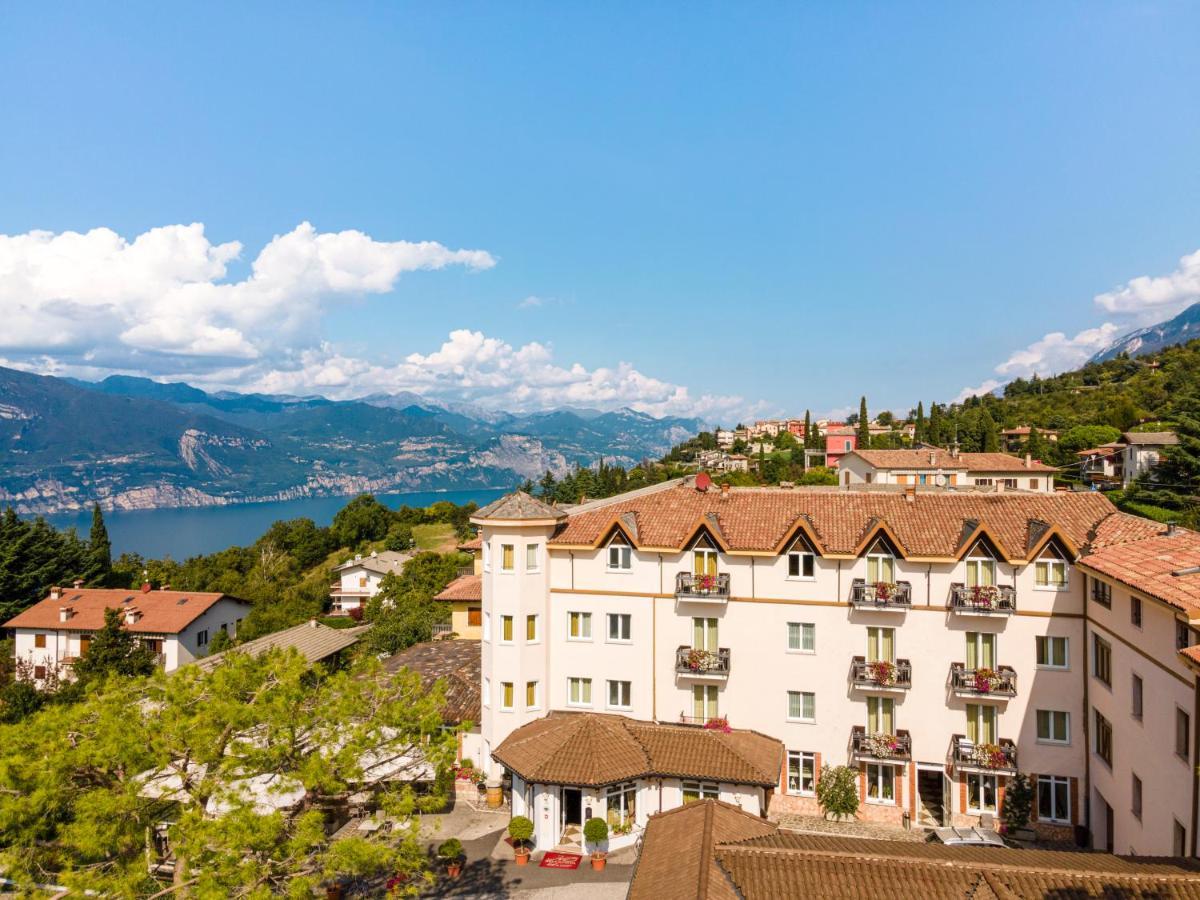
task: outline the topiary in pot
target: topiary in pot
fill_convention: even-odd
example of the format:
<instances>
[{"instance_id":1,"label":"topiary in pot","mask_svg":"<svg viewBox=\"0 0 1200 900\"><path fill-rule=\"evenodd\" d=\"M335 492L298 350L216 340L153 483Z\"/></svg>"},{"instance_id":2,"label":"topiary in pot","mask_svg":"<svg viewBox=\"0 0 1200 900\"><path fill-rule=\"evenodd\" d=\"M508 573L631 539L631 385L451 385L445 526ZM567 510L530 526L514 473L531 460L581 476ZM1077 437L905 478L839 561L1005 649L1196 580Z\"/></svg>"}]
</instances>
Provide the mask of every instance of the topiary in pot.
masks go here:
<instances>
[{"instance_id":1,"label":"topiary in pot","mask_svg":"<svg viewBox=\"0 0 1200 900\"><path fill-rule=\"evenodd\" d=\"M831 767L827 765L822 767L816 789L818 802L826 818L832 816L839 820L844 817L853 817L857 812L859 804L857 777L857 772L845 766Z\"/></svg>"},{"instance_id":2,"label":"topiary in pot","mask_svg":"<svg viewBox=\"0 0 1200 900\"><path fill-rule=\"evenodd\" d=\"M604 848L608 837L608 825L602 818L591 818L584 824L584 836L586 843L591 845L591 865L594 870L604 870L607 854Z\"/></svg>"},{"instance_id":3,"label":"topiary in pot","mask_svg":"<svg viewBox=\"0 0 1200 900\"><path fill-rule=\"evenodd\" d=\"M516 816L511 819L508 828L509 837L513 840L514 856L517 865L524 865L528 862L530 853L529 848L524 844L532 838L535 826L531 820L523 816Z\"/></svg>"},{"instance_id":4,"label":"topiary in pot","mask_svg":"<svg viewBox=\"0 0 1200 900\"><path fill-rule=\"evenodd\" d=\"M456 838L450 838L440 844L437 850L437 855L446 863L448 875L452 878L457 878L461 874L463 846L460 840Z\"/></svg>"}]
</instances>

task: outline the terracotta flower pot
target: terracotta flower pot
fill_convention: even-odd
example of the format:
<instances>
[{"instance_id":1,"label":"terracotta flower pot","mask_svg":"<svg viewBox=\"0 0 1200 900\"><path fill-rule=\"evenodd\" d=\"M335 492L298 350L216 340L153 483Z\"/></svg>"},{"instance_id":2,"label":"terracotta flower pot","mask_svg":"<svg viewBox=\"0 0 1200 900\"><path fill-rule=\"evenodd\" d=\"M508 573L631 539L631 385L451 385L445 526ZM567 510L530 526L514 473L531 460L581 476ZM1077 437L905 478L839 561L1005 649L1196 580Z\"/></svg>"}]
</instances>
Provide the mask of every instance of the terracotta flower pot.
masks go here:
<instances>
[{"instance_id":1,"label":"terracotta flower pot","mask_svg":"<svg viewBox=\"0 0 1200 900\"><path fill-rule=\"evenodd\" d=\"M591 855L590 860L593 870L599 871L604 870L606 863L606 856Z\"/></svg>"},{"instance_id":2,"label":"terracotta flower pot","mask_svg":"<svg viewBox=\"0 0 1200 900\"><path fill-rule=\"evenodd\" d=\"M462 864L459 860L454 862L448 863L447 868L447 873L450 878L457 879L461 874L462 868Z\"/></svg>"},{"instance_id":3,"label":"terracotta flower pot","mask_svg":"<svg viewBox=\"0 0 1200 900\"><path fill-rule=\"evenodd\" d=\"M530 857L530 851L526 848L519 848L514 850L514 858L517 865L522 866L527 865Z\"/></svg>"}]
</instances>

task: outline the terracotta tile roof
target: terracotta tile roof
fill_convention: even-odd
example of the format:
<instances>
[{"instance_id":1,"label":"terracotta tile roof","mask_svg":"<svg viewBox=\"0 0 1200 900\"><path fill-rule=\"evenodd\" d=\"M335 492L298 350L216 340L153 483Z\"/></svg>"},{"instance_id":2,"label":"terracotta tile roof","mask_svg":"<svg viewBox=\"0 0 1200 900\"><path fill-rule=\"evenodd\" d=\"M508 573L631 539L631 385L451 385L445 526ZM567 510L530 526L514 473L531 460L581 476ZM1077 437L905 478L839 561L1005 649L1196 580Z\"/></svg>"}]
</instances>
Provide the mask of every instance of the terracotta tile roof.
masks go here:
<instances>
[{"instance_id":1,"label":"terracotta tile roof","mask_svg":"<svg viewBox=\"0 0 1200 900\"><path fill-rule=\"evenodd\" d=\"M208 656L196 661L195 665L210 670L220 664L228 653L238 652L257 656L276 648L297 650L312 664L325 659L356 643L370 626L366 625L349 628L332 628L313 620L241 644L230 650Z\"/></svg>"},{"instance_id":2,"label":"terracotta tile roof","mask_svg":"<svg viewBox=\"0 0 1200 900\"><path fill-rule=\"evenodd\" d=\"M466 552L480 551L482 548L482 536L477 534L476 536L469 540L458 545L458 549Z\"/></svg>"},{"instance_id":3,"label":"terracotta tile roof","mask_svg":"<svg viewBox=\"0 0 1200 900\"><path fill-rule=\"evenodd\" d=\"M445 679L446 702L443 711L443 719L448 725L469 721L477 725L480 721L481 703L481 642L477 640L456 639L435 641L416 644L383 661L384 670L393 673L405 667L417 673L428 688L439 679Z\"/></svg>"},{"instance_id":4,"label":"terracotta tile roof","mask_svg":"<svg viewBox=\"0 0 1200 900\"><path fill-rule=\"evenodd\" d=\"M1139 517L1118 513L1101 522L1092 548L1078 560L1080 564L1151 596L1187 613L1200 615L1200 572L1177 575L1173 573L1200 567L1200 534L1180 527L1171 535L1165 534L1165 526Z\"/></svg>"},{"instance_id":5,"label":"terracotta tile roof","mask_svg":"<svg viewBox=\"0 0 1200 900\"><path fill-rule=\"evenodd\" d=\"M1126 444L1135 445L1177 445L1179 441L1178 436L1173 432L1126 432L1120 437Z\"/></svg>"},{"instance_id":6,"label":"terracotta tile roof","mask_svg":"<svg viewBox=\"0 0 1200 900\"><path fill-rule=\"evenodd\" d=\"M714 518L729 551L774 552L803 521L814 532L822 554L854 554L873 526L884 523L900 543L905 557L952 557L964 550L963 539L979 523L993 536L1006 558L1021 561L1049 522L1077 547L1085 545L1096 525L1115 509L1099 492L1045 493L997 493L942 491L851 491L835 488L732 488L726 495L712 488L704 493L682 483L665 490L623 498L573 512L550 541L551 545L595 545L630 513L638 527L629 537L639 547L683 549L709 515Z\"/></svg>"},{"instance_id":7,"label":"terracotta tile roof","mask_svg":"<svg viewBox=\"0 0 1200 900\"><path fill-rule=\"evenodd\" d=\"M616 715L562 711L555 711L514 731L492 752L496 759L526 780L542 783L597 786L652 776L692 778L729 783L772 786L777 784L783 756L783 746L779 741L751 731L737 730L727 733L686 725L639 721Z\"/></svg>"},{"instance_id":8,"label":"terracotta tile roof","mask_svg":"<svg viewBox=\"0 0 1200 900\"><path fill-rule=\"evenodd\" d=\"M913 469L984 472L1038 472L1045 473L1058 471L1053 467L1034 460L1026 467L1024 459L1004 453L961 453L956 456L943 449L895 449L891 450L856 450L846 455L857 455L876 468L887 469Z\"/></svg>"},{"instance_id":9,"label":"terracotta tile roof","mask_svg":"<svg viewBox=\"0 0 1200 900\"><path fill-rule=\"evenodd\" d=\"M504 496L481 508L471 517L473 521L484 519L513 520L561 519L566 515L562 510L541 501L522 491L518 491Z\"/></svg>"},{"instance_id":10,"label":"terracotta tile roof","mask_svg":"<svg viewBox=\"0 0 1200 900\"><path fill-rule=\"evenodd\" d=\"M469 574L460 576L451 582L438 594L432 598L439 601L482 601L482 575Z\"/></svg>"},{"instance_id":11,"label":"terracotta tile roof","mask_svg":"<svg viewBox=\"0 0 1200 900\"><path fill-rule=\"evenodd\" d=\"M157 634L178 634L220 600L229 599L249 606L248 602L220 593L156 590L147 592L128 589L65 588L60 599L46 598L3 624L3 628L34 628L50 630L93 631L100 629L104 623L104 612L107 608L124 609L133 606L142 614L130 630L136 633ZM74 611L68 622L60 622L60 610L64 606Z\"/></svg>"}]
</instances>

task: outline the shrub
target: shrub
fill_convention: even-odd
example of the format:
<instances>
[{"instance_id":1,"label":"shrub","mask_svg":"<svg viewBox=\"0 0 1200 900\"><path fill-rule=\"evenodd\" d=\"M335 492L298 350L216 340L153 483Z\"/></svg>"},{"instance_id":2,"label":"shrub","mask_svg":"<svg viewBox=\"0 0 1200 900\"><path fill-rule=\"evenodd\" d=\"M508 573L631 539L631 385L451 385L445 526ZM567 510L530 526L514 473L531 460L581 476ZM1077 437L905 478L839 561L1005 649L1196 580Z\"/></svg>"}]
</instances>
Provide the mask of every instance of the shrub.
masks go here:
<instances>
[{"instance_id":1,"label":"shrub","mask_svg":"<svg viewBox=\"0 0 1200 900\"><path fill-rule=\"evenodd\" d=\"M456 838L450 838L440 844L437 850L437 855L444 860L453 861L461 857L463 850L463 846L460 840Z\"/></svg>"},{"instance_id":2,"label":"shrub","mask_svg":"<svg viewBox=\"0 0 1200 900\"><path fill-rule=\"evenodd\" d=\"M1002 813L1005 833L1010 835L1014 832L1025 828L1029 824L1033 801L1033 791L1029 778L1024 774L1018 772L1012 777L1005 792Z\"/></svg>"},{"instance_id":3,"label":"shrub","mask_svg":"<svg viewBox=\"0 0 1200 900\"><path fill-rule=\"evenodd\" d=\"M469 770L474 769L474 764L472 759L464 757L461 761L459 765L460 769Z\"/></svg>"},{"instance_id":4,"label":"shrub","mask_svg":"<svg viewBox=\"0 0 1200 900\"><path fill-rule=\"evenodd\" d=\"M854 816L857 812L859 805L857 785L857 772L849 767L843 766L832 767L825 765L821 770L816 790L818 802L825 816L833 816L837 818Z\"/></svg>"},{"instance_id":5,"label":"shrub","mask_svg":"<svg viewBox=\"0 0 1200 900\"><path fill-rule=\"evenodd\" d=\"M523 845L532 838L534 831L534 825L532 821L526 817L522 816L516 816L511 819L508 828L508 833L513 840L515 846L519 847Z\"/></svg>"},{"instance_id":6,"label":"shrub","mask_svg":"<svg viewBox=\"0 0 1200 900\"><path fill-rule=\"evenodd\" d=\"M606 822L600 818L592 818L587 821L584 826L584 836L586 841L590 844L597 847L605 842L608 837L608 827Z\"/></svg>"}]
</instances>

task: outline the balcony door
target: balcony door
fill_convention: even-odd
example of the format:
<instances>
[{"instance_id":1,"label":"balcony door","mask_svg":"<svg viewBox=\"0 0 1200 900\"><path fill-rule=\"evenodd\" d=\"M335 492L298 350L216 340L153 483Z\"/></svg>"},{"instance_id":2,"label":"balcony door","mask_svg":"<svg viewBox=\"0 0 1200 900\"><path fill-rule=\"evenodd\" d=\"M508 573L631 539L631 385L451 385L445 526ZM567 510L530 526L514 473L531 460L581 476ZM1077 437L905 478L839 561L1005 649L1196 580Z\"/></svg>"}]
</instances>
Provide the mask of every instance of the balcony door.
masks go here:
<instances>
[{"instance_id":1,"label":"balcony door","mask_svg":"<svg viewBox=\"0 0 1200 900\"><path fill-rule=\"evenodd\" d=\"M967 722L967 738L976 745L997 743L997 707L984 704L966 704Z\"/></svg>"},{"instance_id":2,"label":"balcony door","mask_svg":"<svg viewBox=\"0 0 1200 900\"><path fill-rule=\"evenodd\" d=\"M895 558L885 541L877 539L872 545L867 554L867 583L895 583Z\"/></svg>"},{"instance_id":3,"label":"balcony door","mask_svg":"<svg viewBox=\"0 0 1200 900\"><path fill-rule=\"evenodd\" d=\"M716 685L694 685L693 690L693 715L696 720L702 722L718 717L718 690Z\"/></svg>"},{"instance_id":4,"label":"balcony door","mask_svg":"<svg viewBox=\"0 0 1200 900\"><path fill-rule=\"evenodd\" d=\"M988 586L994 586L996 582L996 562L986 544L981 541L975 544L967 558L967 587Z\"/></svg>"},{"instance_id":5,"label":"balcony door","mask_svg":"<svg viewBox=\"0 0 1200 900\"><path fill-rule=\"evenodd\" d=\"M717 573L717 550L712 544L709 538L705 535L700 537L693 547L693 573L698 576L709 575L714 577Z\"/></svg>"},{"instance_id":6,"label":"balcony door","mask_svg":"<svg viewBox=\"0 0 1200 900\"><path fill-rule=\"evenodd\" d=\"M867 711L868 715L867 730L868 734L894 734L894 700L889 697L867 697Z\"/></svg>"},{"instance_id":7,"label":"balcony door","mask_svg":"<svg viewBox=\"0 0 1200 900\"><path fill-rule=\"evenodd\" d=\"M894 644L895 638L895 629L890 627L867 627L867 662L895 662Z\"/></svg>"},{"instance_id":8,"label":"balcony door","mask_svg":"<svg viewBox=\"0 0 1200 900\"><path fill-rule=\"evenodd\" d=\"M692 618L693 626L693 649L698 649L716 652L719 648L718 633L718 620L714 618L707 618L696 617Z\"/></svg>"},{"instance_id":9,"label":"balcony door","mask_svg":"<svg viewBox=\"0 0 1200 900\"><path fill-rule=\"evenodd\" d=\"M985 669L995 669L996 651L996 637L995 633L966 632L966 669L970 670Z\"/></svg>"}]
</instances>

